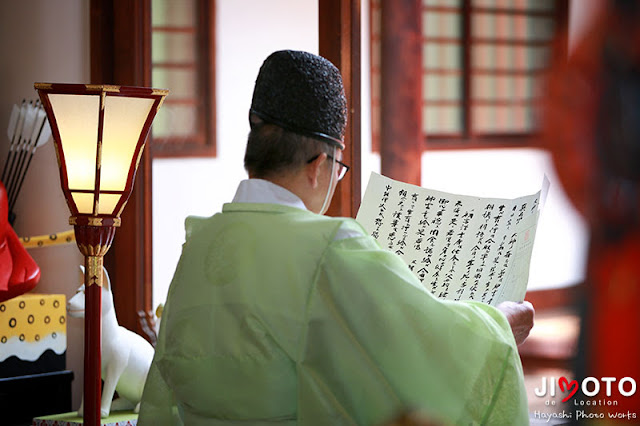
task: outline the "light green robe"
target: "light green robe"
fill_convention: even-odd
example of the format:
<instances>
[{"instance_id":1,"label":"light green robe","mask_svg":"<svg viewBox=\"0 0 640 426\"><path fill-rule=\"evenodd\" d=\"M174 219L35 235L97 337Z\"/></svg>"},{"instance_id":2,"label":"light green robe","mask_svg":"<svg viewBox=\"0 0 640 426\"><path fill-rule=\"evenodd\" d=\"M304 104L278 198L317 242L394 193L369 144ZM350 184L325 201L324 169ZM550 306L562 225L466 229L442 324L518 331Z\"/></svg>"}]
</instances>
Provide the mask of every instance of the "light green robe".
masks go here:
<instances>
[{"instance_id":1,"label":"light green robe","mask_svg":"<svg viewBox=\"0 0 640 426\"><path fill-rule=\"evenodd\" d=\"M140 425L184 424L193 426L230 424L375 425L390 419L405 408L417 408L449 424L528 425L526 396L521 365L508 322L498 310L481 303L440 301L428 292L398 256L383 249L352 219L323 217L307 211L276 204L229 203L214 217L186 219L187 239L168 294L155 355L145 387L139 420ZM355 238L335 239L339 231L363 235Z\"/></svg>"}]
</instances>

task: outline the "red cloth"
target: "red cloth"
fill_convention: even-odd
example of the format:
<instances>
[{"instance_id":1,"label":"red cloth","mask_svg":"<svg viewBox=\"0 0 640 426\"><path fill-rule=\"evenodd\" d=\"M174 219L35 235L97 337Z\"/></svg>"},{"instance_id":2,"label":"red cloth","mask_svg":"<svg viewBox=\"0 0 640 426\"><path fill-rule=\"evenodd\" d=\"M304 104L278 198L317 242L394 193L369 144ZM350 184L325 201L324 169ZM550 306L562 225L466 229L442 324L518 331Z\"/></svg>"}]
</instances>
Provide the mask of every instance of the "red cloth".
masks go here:
<instances>
[{"instance_id":1,"label":"red cloth","mask_svg":"<svg viewBox=\"0 0 640 426\"><path fill-rule=\"evenodd\" d=\"M631 139L638 145L637 138L622 139L624 135L638 130L618 117L636 117L638 99L630 95L633 102L630 106L617 100L615 90L621 87L637 87L638 75L630 72L640 67L640 30L634 18L639 11L633 2L628 2L629 10L616 9L611 1L576 46L569 58L557 57L548 79L543 101L544 127L543 141L552 154L560 180L569 198L588 222L591 234L590 252L585 291L588 313L582 320L583 341L577 355L585 371L577 371L579 383L586 377L615 377L611 397L604 396L604 391L593 399L614 402L618 405L589 407L592 411L612 414L629 412L635 415L631 423L640 421L640 389L632 396L621 395L618 391L619 380L629 376L640 384L640 243L640 181L637 174L631 173L638 161L631 145L624 145ZM559 38L557 52L563 52L567 42L566 35ZM620 76L627 79L628 86L610 84L621 81ZM631 390L628 382L625 391Z\"/></svg>"},{"instance_id":2,"label":"red cloth","mask_svg":"<svg viewBox=\"0 0 640 426\"><path fill-rule=\"evenodd\" d=\"M607 399L616 401L618 405L606 407L609 412L631 412L636 414L635 422L640 422L640 390L636 390L635 394L630 396L621 395L618 389L619 381L626 377L630 377L640 384L640 315L637 310L640 299L640 232L625 236L622 240L606 244L599 244L593 251L597 257L592 258L589 267L589 273L591 285L591 314L584 322L585 330L590 334L589 343L585 349L588 356L587 375L594 377L615 377L618 381L612 385L612 397ZM631 391L628 382L625 391Z\"/></svg>"},{"instance_id":3,"label":"red cloth","mask_svg":"<svg viewBox=\"0 0 640 426\"><path fill-rule=\"evenodd\" d=\"M1 181L0 184L0 303L25 293L33 289L40 279L40 271L38 266L28 253L20 241L13 229L8 222L8 206L6 190Z\"/></svg>"}]
</instances>

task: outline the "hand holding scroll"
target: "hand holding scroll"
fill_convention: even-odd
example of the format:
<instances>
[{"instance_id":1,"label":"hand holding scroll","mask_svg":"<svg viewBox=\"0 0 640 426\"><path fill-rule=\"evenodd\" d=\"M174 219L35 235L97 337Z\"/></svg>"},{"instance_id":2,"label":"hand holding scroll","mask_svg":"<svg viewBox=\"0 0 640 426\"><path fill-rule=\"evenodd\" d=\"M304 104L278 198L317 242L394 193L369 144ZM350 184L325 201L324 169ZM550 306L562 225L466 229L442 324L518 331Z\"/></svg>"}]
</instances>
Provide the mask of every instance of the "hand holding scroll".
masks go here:
<instances>
[{"instance_id":1,"label":"hand holding scroll","mask_svg":"<svg viewBox=\"0 0 640 426\"><path fill-rule=\"evenodd\" d=\"M525 341L529 334L534 324L534 320L535 310L530 302L526 301L519 303L508 301L506 301L499 304L497 307L506 317L511 327L517 345L519 345Z\"/></svg>"}]
</instances>

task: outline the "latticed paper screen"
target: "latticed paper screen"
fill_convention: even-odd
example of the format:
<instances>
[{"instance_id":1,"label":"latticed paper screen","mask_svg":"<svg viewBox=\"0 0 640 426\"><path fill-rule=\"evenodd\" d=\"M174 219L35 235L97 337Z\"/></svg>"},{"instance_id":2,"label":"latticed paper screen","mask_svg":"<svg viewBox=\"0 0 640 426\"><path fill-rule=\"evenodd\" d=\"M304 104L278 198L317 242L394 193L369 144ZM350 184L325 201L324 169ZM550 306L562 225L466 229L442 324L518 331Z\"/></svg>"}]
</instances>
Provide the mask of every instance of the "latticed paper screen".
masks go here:
<instances>
[{"instance_id":1,"label":"latticed paper screen","mask_svg":"<svg viewBox=\"0 0 640 426\"><path fill-rule=\"evenodd\" d=\"M152 86L171 89L171 96L167 98L154 123L152 131L152 149L155 156L180 156L215 155L215 103L214 86L215 82L214 49L214 20L215 2L211 0L151 0L151 42Z\"/></svg>"},{"instance_id":2,"label":"latticed paper screen","mask_svg":"<svg viewBox=\"0 0 640 426\"><path fill-rule=\"evenodd\" d=\"M422 0L423 129L426 136L442 136L468 138L479 135L531 133L536 130L535 98L542 71L546 68L552 39L556 25L557 5L555 0ZM380 0L371 0L372 77L372 106L374 139L379 133L380 77L380 15L381 9Z\"/></svg>"},{"instance_id":3,"label":"latticed paper screen","mask_svg":"<svg viewBox=\"0 0 640 426\"><path fill-rule=\"evenodd\" d=\"M171 89L171 98L166 100L164 106L158 114L153 127L153 136L156 141L172 138L188 138L197 137L199 132L197 119L198 115L198 68L197 45L197 15L196 0L152 0L152 86L157 87L166 87Z\"/></svg>"},{"instance_id":4,"label":"latticed paper screen","mask_svg":"<svg viewBox=\"0 0 640 426\"><path fill-rule=\"evenodd\" d=\"M474 133L525 133L535 130L536 124L534 104L541 72L546 67L550 46L550 42L554 34L555 12L555 0L513 0L509 1L487 0L473 0L472 4L471 27L471 75L472 124Z\"/></svg>"},{"instance_id":5,"label":"latticed paper screen","mask_svg":"<svg viewBox=\"0 0 640 426\"><path fill-rule=\"evenodd\" d=\"M454 1L424 1L422 10L423 64L423 128L426 133L450 133L458 134L463 132L462 110L463 84L462 78L463 72L463 19L460 0Z\"/></svg>"}]
</instances>

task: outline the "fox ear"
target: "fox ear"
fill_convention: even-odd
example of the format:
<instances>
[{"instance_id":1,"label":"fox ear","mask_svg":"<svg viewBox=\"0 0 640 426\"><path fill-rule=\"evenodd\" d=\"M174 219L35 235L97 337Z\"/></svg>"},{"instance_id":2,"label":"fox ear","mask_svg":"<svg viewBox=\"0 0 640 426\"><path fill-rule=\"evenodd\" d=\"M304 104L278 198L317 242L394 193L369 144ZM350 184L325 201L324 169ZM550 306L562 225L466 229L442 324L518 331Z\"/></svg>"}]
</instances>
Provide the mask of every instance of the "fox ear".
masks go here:
<instances>
[{"instance_id":1,"label":"fox ear","mask_svg":"<svg viewBox=\"0 0 640 426\"><path fill-rule=\"evenodd\" d=\"M109 275L105 267L103 265L102 272L102 280L103 286L106 290L111 291L111 287Z\"/></svg>"},{"instance_id":2,"label":"fox ear","mask_svg":"<svg viewBox=\"0 0 640 426\"><path fill-rule=\"evenodd\" d=\"M84 283L85 267L83 265L79 265L80 273L80 280L78 280L82 283Z\"/></svg>"}]
</instances>

